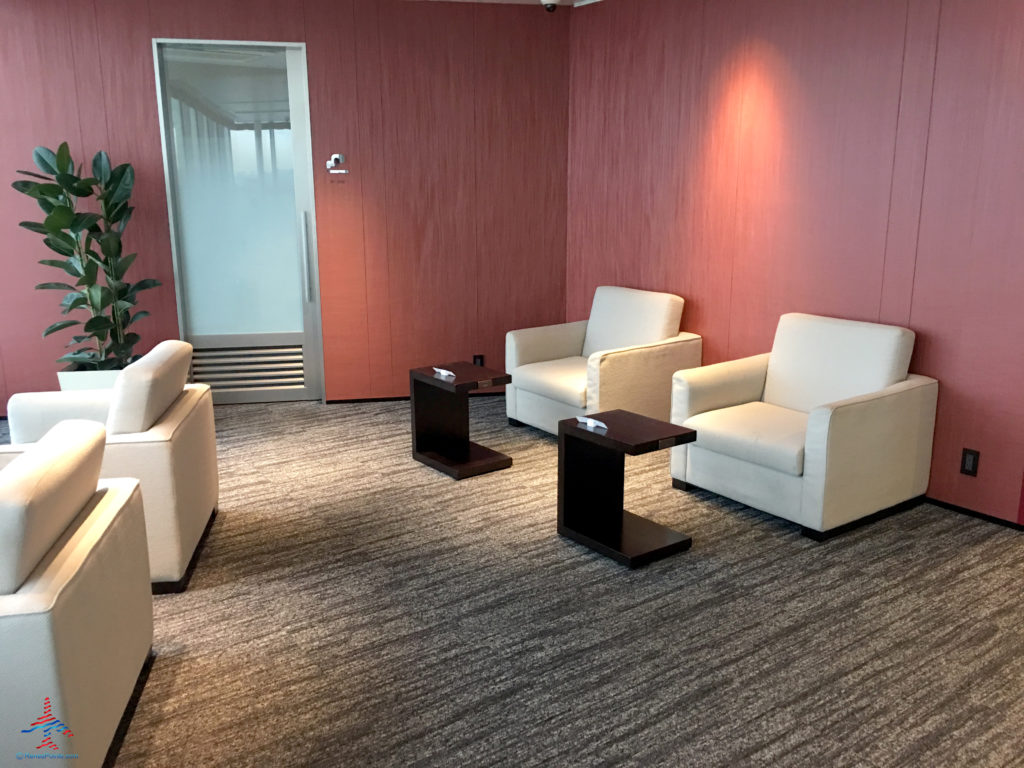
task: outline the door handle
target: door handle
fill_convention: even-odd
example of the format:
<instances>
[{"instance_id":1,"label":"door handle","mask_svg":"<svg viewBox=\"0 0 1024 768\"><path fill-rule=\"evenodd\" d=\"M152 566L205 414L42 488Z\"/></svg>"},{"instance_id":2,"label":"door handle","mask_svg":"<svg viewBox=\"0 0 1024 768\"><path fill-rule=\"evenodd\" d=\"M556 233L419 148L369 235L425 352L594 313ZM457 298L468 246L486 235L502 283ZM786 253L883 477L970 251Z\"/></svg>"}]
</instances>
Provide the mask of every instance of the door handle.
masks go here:
<instances>
[{"instance_id":1,"label":"door handle","mask_svg":"<svg viewBox=\"0 0 1024 768\"><path fill-rule=\"evenodd\" d=\"M312 272L310 264L309 219L309 212L303 210L301 220L302 233L301 231L302 256L301 261L302 269L303 285L305 300L308 304L312 302L312 293L311 278Z\"/></svg>"}]
</instances>

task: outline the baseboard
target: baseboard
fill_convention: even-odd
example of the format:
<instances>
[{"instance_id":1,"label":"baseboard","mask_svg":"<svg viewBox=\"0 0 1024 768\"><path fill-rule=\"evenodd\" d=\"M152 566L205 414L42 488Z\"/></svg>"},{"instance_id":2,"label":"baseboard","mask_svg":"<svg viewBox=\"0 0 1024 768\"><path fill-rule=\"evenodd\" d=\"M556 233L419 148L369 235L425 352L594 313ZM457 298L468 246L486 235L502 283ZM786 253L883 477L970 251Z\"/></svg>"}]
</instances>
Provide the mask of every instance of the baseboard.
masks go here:
<instances>
[{"instance_id":1,"label":"baseboard","mask_svg":"<svg viewBox=\"0 0 1024 768\"><path fill-rule=\"evenodd\" d=\"M923 501L951 511L1013 529L1014 530L1024 532L1024 525L949 503L926 496Z\"/></svg>"},{"instance_id":2,"label":"baseboard","mask_svg":"<svg viewBox=\"0 0 1024 768\"><path fill-rule=\"evenodd\" d=\"M133 718L156 657L155 653L151 648L140 671L131 695L116 729L101 768L112 768L115 764L126 735Z\"/></svg>"},{"instance_id":3,"label":"baseboard","mask_svg":"<svg viewBox=\"0 0 1024 768\"><path fill-rule=\"evenodd\" d=\"M174 581L153 582L151 586L153 595L175 594L184 592L187 588L216 517L218 511L216 506L212 511L187 567L181 579Z\"/></svg>"}]
</instances>

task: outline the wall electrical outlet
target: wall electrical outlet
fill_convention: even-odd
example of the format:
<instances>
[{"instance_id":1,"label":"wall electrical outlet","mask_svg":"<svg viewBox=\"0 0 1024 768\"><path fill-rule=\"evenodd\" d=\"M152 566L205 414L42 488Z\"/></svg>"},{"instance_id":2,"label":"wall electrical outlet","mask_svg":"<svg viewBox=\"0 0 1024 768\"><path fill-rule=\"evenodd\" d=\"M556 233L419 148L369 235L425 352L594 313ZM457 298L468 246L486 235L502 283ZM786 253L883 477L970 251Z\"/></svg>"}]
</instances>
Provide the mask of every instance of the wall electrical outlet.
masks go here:
<instances>
[{"instance_id":1,"label":"wall electrical outlet","mask_svg":"<svg viewBox=\"0 0 1024 768\"><path fill-rule=\"evenodd\" d=\"M473 364L477 366L484 366L484 354L473 354Z\"/></svg>"},{"instance_id":2,"label":"wall electrical outlet","mask_svg":"<svg viewBox=\"0 0 1024 768\"><path fill-rule=\"evenodd\" d=\"M960 473L971 476L977 476L979 460L980 460L980 451L964 448L962 453Z\"/></svg>"}]
</instances>

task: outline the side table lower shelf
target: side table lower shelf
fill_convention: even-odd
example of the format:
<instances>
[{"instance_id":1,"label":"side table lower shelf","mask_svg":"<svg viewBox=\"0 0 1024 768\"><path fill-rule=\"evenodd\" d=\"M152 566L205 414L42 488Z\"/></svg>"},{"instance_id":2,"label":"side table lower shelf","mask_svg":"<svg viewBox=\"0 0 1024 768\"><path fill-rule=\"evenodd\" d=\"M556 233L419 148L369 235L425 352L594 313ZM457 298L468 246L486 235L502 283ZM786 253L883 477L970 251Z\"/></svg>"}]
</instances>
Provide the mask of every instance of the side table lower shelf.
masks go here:
<instances>
[{"instance_id":1,"label":"side table lower shelf","mask_svg":"<svg viewBox=\"0 0 1024 768\"><path fill-rule=\"evenodd\" d=\"M413 451L413 458L457 480L463 479L510 467L513 462L511 457L469 440L466 454L455 457L434 451Z\"/></svg>"},{"instance_id":2,"label":"side table lower shelf","mask_svg":"<svg viewBox=\"0 0 1024 768\"><path fill-rule=\"evenodd\" d=\"M605 555L631 568L636 568L670 555L688 550L693 542L691 537L648 519L623 510L620 525L602 530L595 528L572 528L559 523L558 533Z\"/></svg>"}]
</instances>

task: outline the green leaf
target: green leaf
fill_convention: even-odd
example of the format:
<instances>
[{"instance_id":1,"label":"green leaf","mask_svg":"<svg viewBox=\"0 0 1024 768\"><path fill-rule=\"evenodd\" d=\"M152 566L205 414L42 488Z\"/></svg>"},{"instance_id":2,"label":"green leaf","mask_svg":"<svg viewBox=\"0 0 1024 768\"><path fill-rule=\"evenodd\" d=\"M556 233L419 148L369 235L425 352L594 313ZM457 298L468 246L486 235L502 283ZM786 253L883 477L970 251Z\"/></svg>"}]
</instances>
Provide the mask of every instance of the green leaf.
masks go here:
<instances>
[{"instance_id":1,"label":"green leaf","mask_svg":"<svg viewBox=\"0 0 1024 768\"><path fill-rule=\"evenodd\" d=\"M77 213L69 226L72 232L77 233L90 228L100 220L100 215L95 213Z\"/></svg>"},{"instance_id":2,"label":"green leaf","mask_svg":"<svg viewBox=\"0 0 1024 768\"><path fill-rule=\"evenodd\" d=\"M94 192L93 185L86 180L80 180L70 189L71 193L77 197L82 198L91 197Z\"/></svg>"},{"instance_id":3,"label":"green leaf","mask_svg":"<svg viewBox=\"0 0 1024 768\"><path fill-rule=\"evenodd\" d=\"M42 337L45 337L55 332L74 325L79 325L82 323L77 320L62 320L51 325L43 331Z\"/></svg>"},{"instance_id":4,"label":"green leaf","mask_svg":"<svg viewBox=\"0 0 1024 768\"><path fill-rule=\"evenodd\" d=\"M69 353L57 359L57 363L66 363L82 365L91 367L95 370L97 364L100 359L98 353L94 350L80 350L75 352Z\"/></svg>"},{"instance_id":5,"label":"green leaf","mask_svg":"<svg viewBox=\"0 0 1024 768\"><path fill-rule=\"evenodd\" d=\"M125 203L121 203L115 206L111 206L107 213L106 219L112 224L120 221L130 212L131 208Z\"/></svg>"},{"instance_id":6,"label":"green leaf","mask_svg":"<svg viewBox=\"0 0 1024 768\"><path fill-rule=\"evenodd\" d=\"M121 235L116 232L113 231L105 233L98 238L99 243L102 251L107 260L112 262L120 257L122 250Z\"/></svg>"},{"instance_id":7,"label":"green leaf","mask_svg":"<svg viewBox=\"0 0 1024 768\"><path fill-rule=\"evenodd\" d=\"M58 238L51 236L46 237L43 242L46 246L55 252L63 256L70 257L74 255L74 249Z\"/></svg>"},{"instance_id":8,"label":"green leaf","mask_svg":"<svg viewBox=\"0 0 1024 768\"><path fill-rule=\"evenodd\" d=\"M36 285L34 289L53 289L75 291L74 287L65 283L55 282L45 282Z\"/></svg>"},{"instance_id":9,"label":"green leaf","mask_svg":"<svg viewBox=\"0 0 1024 768\"><path fill-rule=\"evenodd\" d=\"M85 296L81 292L74 291L71 293L66 294L61 303L62 309L62 314L67 314L76 309L86 306L88 302Z\"/></svg>"},{"instance_id":10,"label":"green leaf","mask_svg":"<svg viewBox=\"0 0 1024 768\"><path fill-rule=\"evenodd\" d=\"M76 272L75 272L73 267L68 261L64 261L52 259L44 259L37 262L43 265L49 266L61 269L74 277L79 277L80 275Z\"/></svg>"},{"instance_id":11,"label":"green leaf","mask_svg":"<svg viewBox=\"0 0 1024 768\"><path fill-rule=\"evenodd\" d=\"M14 188L30 196L38 199L45 198L50 198L59 201L63 195L63 190L58 184L21 181L11 183ZM31 187L24 187L27 183Z\"/></svg>"},{"instance_id":12,"label":"green leaf","mask_svg":"<svg viewBox=\"0 0 1024 768\"><path fill-rule=\"evenodd\" d=\"M128 224L132 216L132 214L135 209L134 207L129 207L125 213L120 219L117 223L117 228L119 232L123 232Z\"/></svg>"},{"instance_id":13,"label":"green leaf","mask_svg":"<svg viewBox=\"0 0 1024 768\"><path fill-rule=\"evenodd\" d=\"M33 232L46 235L47 231L43 224L39 222L21 221L18 225Z\"/></svg>"},{"instance_id":14,"label":"green leaf","mask_svg":"<svg viewBox=\"0 0 1024 768\"><path fill-rule=\"evenodd\" d=\"M105 316L93 316L84 324L84 330L88 332L93 333L109 331L114 325L112 320Z\"/></svg>"},{"instance_id":15,"label":"green leaf","mask_svg":"<svg viewBox=\"0 0 1024 768\"><path fill-rule=\"evenodd\" d=\"M33 160L36 166L43 172L52 176L56 176L60 169L57 161L57 157L52 150L41 146L35 148L33 155Z\"/></svg>"},{"instance_id":16,"label":"green leaf","mask_svg":"<svg viewBox=\"0 0 1024 768\"><path fill-rule=\"evenodd\" d=\"M69 146L67 142L62 142L56 154L56 166L57 170L69 174L74 171L74 164L70 154Z\"/></svg>"},{"instance_id":17,"label":"green leaf","mask_svg":"<svg viewBox=\"0 0 1024 768\"><path fill-rule=\"evenodd\" d=\"M70 207L62 205L57 205L44 221L43 225L51 235L59 232L70 227L75 218L75 213Z\"/></svg>"},{"instance_id":18,"label":"green leaf","mask_svg":"<svg viewBox=\"0 0 1024 768\"><path fill-rule=\"evenodd\" d=\"M27 180L15 180L11 185L16 191L34 197L38 197L35 193L36 188L41 186L39 182L35 182Z\"/></svg>"},{"instance_id":19,"label":"green leaf","mask_svg":"<svg viewBox=\"0 0 1024 768\"><path fill-rule=\"evenodd\" d=\"M92 166L93 174L104 186L109 181L111 173L111 168L109 158L106 152L100 151L93 157Z\"/></svg>"},{"instance_id":20,"label":"green leaf","mask_svg":"<svg viewBox=\"0 0 1024 768\"><path fill-rule=\"evenodd\" d=\"M135 252L122 257L117 263L113 270L115 277L119 280L123 279L124 276L128 269L134 261L137 255Z\"/></svg>"},{"instance_id":21,"label":"green leaf","mask_svg":"<svg viewBox=\"0 0 1024 768\"><path fill-rule=\"evenodd\" d=\"M129 294L134 294L140 291L156 287L161 285L160 281L153 279L143 279L131 286L129 290Z\"/></svg>"},{"instance_id":22,"label":"green leaf","mask_svg":"<svg viewBox=\"0 0 1024 768\"><path fill-rule=\"evenodd\" d=\"M102 310L109 306L113 303L113 293L108 287L97 285L90 285L85 292L88 297L89 303L95 310ZM113 321L109 322L113 325Z\"/></svg>"},{"instance_id":23,"label":"green leaf","mask_svg":"<svg viewBox=\"0 0 1024 768\"><path fill-rule=\"evenodd\" d=\"M81 286L91 286L96 284L98 275L99 267L97 263L92 260L88 260L83 267L81 279L75 284Z\"/></svg>"},{"instance_id":24,"label":"green leaf","mask_svg":"<svg viewBox=\"0 0 1024 768\"><path fill-rule=\"evenodd\" d=\"M136 305L134 301L128 301L119 299L115 303L115 310L119 312L125 312L135 307Z\"/></svg>"},{"instance_id":25,"label":"green leaf","mask_svg":"<svg viewBox=\"0 0 1024 768\"><path fill-rule=\"evenodd\" d=\"M18 170L16 173L35 178L45 181L51 181L51 177L40 174L34 172L22 170Z\"/></svg>"},{"instance_id":26,"label":"green leaf","mask_svg":"<svg viewBox=\"0 0 1024 768\"><path fill-rule=\"evenodd\" d=\"M63 190L69 191L73 190L76 185L81 181L79 177L70 173L60 173L56 175L56 180Z\"/></svg>"},{"instance_id":27,"label":"green leaf","mask_svg":"<svg viewBox=\"0 0 1024 768\"><path fill-rule=\"evenodd\" d=\"M49 214L56 207L55 204L44 198L38 198L37 202L40 208L47 214Z\"/></svg>"},{"instance_id":28,"label":"green leaf","mask_svg":"<svg viewBox=\"0 0 1024 768\"><path fill-rule=\"evenodd\" d=\"M139 312L132 316L130 320L126 325L126 327L131 325L142 318L150 316L150 312L144 310Z\"/></svg>"},{"instance_id":29,"label":"green leaf","mask_svg":"<svg viewBox=\"0 0 1024 768\"><path fill-rule=\"evenodd\" d=\"M119 166L112 171L111 178L107 188L110 190L109 199L112 204L120 203L128 200L131 194L134 183L134 172L133 167L129 164L124 164Z\"/></svg>"}]
</instances>

